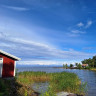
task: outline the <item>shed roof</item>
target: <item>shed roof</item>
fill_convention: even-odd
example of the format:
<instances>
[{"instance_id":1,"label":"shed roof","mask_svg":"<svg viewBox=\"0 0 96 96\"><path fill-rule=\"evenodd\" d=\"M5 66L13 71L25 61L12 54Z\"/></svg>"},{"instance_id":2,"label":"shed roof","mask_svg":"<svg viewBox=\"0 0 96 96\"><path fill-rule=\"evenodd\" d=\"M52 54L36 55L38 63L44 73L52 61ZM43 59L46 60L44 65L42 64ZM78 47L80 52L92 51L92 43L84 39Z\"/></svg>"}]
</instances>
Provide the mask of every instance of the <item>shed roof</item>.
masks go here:
<instances>
[{"instance_id":1,"label":"shed roof","mask_svg":"<svg viewBox=\"0 0 96 96\"><path fill-rule=\"evenodd\" d=\"M82 66L88 66L88 64L82 64Z\"/></svg>"},{"instance_id":2,"label":"shed roof","mask_svg":"<svg viewBox=\"0 0 96 96\"><path fill-rule=\"evenodd\" d=\"M12 58L18 61L18 60L22 60L21 59L15 56L8 53L1 50L0 49L0 53Z\"/></svg>"}]
</instances>

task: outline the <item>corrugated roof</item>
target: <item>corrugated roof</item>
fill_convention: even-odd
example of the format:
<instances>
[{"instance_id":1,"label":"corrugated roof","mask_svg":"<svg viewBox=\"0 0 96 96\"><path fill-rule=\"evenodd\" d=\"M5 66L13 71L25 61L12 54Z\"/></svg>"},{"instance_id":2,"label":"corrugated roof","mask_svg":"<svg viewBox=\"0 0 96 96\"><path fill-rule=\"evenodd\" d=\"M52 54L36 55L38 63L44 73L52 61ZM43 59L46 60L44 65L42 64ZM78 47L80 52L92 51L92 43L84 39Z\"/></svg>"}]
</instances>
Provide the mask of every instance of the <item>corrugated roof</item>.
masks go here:
<instances>
[{"instance_id":1,"label":"corrugated roof","mask_svg":"<svg viewBox=\"0 0 96 96\"><path fill-rule=\"evenodd\" d=\"M1 50L0 49L0 53L12 58L16 60L21 60L21 59L15 56L8 53Z\"/></svg>"}]
</instances>

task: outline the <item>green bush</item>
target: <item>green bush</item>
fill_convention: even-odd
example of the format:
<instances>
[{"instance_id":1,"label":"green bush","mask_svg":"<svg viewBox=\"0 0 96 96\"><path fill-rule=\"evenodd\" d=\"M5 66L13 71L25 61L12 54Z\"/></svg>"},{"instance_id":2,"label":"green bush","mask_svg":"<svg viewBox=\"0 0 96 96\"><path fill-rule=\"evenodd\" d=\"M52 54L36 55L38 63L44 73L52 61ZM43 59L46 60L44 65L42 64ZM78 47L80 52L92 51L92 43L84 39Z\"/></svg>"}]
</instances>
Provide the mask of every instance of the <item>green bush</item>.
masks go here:
<instances>
[{"instance_id":1,"label":"green bush","mask_svg":"<svg viewBox=\"0 0 96 96\"><path fill-rule=\"evenodd\" d=\"M90 69L90 67L88 66L86 67L84 68L86 69Z\"/></svg>"}]
</instances>

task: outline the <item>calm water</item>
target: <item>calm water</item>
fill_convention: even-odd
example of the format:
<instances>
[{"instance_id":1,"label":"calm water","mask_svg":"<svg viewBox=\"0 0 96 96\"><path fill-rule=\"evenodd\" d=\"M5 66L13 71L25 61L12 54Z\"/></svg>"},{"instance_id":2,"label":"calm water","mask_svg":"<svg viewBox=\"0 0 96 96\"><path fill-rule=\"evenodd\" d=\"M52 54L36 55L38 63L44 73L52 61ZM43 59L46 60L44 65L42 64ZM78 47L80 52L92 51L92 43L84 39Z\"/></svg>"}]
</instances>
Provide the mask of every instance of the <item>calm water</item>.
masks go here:
<instances>
[{"instance_id":1,"label":"calm water","mask_svg":"<svg viewBox=\"0 0 96 96\"><path fill-rule=\"evenodd\" d=\"M18 70L18 72L25 71L43 71L48 73L53 72L62 72L63 71L76 73L78 75L82 82L87 82L88 86L89 86L88 91L88 96L96 96L96 72L88 70L84 70L72 69L67 69L53 68L48 68L44 67L46 68L42 68L38 67L40 68L36 67L32 68L33 67L26 67L28 68L21 67L23 68L19 67Z\"/></svg>"}]
</instances>

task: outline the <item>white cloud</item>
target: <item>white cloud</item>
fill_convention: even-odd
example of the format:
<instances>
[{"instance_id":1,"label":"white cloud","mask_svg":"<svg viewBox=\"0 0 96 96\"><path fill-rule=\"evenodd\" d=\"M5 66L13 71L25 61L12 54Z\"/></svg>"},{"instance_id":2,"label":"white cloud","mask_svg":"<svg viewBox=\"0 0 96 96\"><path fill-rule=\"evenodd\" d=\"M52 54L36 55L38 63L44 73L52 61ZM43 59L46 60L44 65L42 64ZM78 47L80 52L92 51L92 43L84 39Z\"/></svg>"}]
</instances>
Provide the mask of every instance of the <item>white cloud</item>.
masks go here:
<instances>
[{"instance_id":1,"label":"white cloud","mask_svg":"<svg viewBox=\"0 0 96 96\"><path fill-rule=\"evenodd\" d=\"M85 31L75 30L70 31L75 34L80 34L87 33Z\"/></svg>"},{"instance_id":2,"label":"white cloud","mask_svg":"<svg viewBox=\"0 0 96 96\"><path fill-rule=\"evenodd\" d=\"M1 5L5 8L6 8L18 11L26 11L30 9L22 7L13 6Z\"/></svg>"},{"instance_id":3,"label":"white cloud","mask_svg":"<svg viewBox=\"0 0 96 96\"><path fill-rule=\"evenodd\" d=\"M60 63L60 62L48 60L44 61L45 60L35 60L37 61L33 60L35 61L31 60L33 61L20 61L19 64L22 65L33 65L31 64L38 65L36 64L43 65L56 65ZM61 62L61 64L62 64L62 63Z\"/></svg>"},{"instance_id":4,"label":"white cloud","mask_svg":"<svg viewBox=\"0 0 96 96\"><path fill-rule=\"evenodd\" d=\"M70 30L72 31L66 34L70 37L77 37L82 35L80 34L85 34L86 32L85 31L75 30Z\"/></svg>"},{"instance_id":5,"label":"white cloud","mask_svg":"<svg viewBox=\"0 0 96 96\"><path fill-rule=\"evenodd\" d=\"M12 47L8 44L4 43L0 43L0 47L7 47L11 48Z\"/></svg>"},{"instance_id":6,"label":"white cloud","mask_svg":"<svg viewBox=\"0 0 96 96\"><path fill-rule=\"evenodd\" d=\"M86 25L85 28L89 28L92 24L93 22L90 20L89 20Z\"/></svg>"},{"instance_id":7,"label":"white cloud","mask_svg":"<svg viewBox=\"0 0 96 96\"><path fill-rule=\"evenodd\" d=\"M5 33L2 34L0 34L4 36L2 38L0 38L0 49L4 49L3 50L8 52L14 55L18 56L23 60L21 61L20 62L24 63L22 61L26 60L27 60L24 64L41 64L39 65L46 64L44 65L48 64L46 65L53 64L62 64L60 63L59 62L57 59L67 62L68 60L68 62L76 60L76 61L80 60L79 61L83 59L90 57L88 56L92 56L95 54L81 52L73 50L72 49L67 51L61 50L54 48L52 48L52 47L45 44L43 44L31 41L20 39L22 38L15 38L8 36L10 37L4 37L5 36L7 36L3 34ZM35 62L31 60L30 62L30 59L35 59ZM53 59L53 60L57 60L58 61L49 61ZM43 60L41 61L39 63L39 60ZM44 60L49 60L47 61L42 61Z\"/></svg>"},{"instance_id":8,"label":"white cloud","mask_svg":"<svg viewBox=\"0 0 96 96\"><path fill-rule=\"evenodd\" d=\"M66 64L70 65L71 64L75 64L75 62L82 63L79 61L63 61L49 60L31 60L29 61L19 61L18 64L21 65L52 65L50 66L55 65L61 65Z\"/></svg>"},{"instance_id":9,"label":"white cloud","mask_svg":"<svg viewBox=\"0 0 96 96\"><path fill-rule=\"evenodd\" d=\"M76 25L79 27L83 27L85 25L81 22Z\"/></svg>"},{"instance_id":10,"label":"white cloud","mask_svg":"<svg viewBox=\"0 0 96 96\"><path fill-rule=\"evenodd\" d=\"M79 27L88 28L94 23L90 20L86 22L88 23L84 25L85 24L81 22L76 25Z\"/></svg>"}]
</instances>

